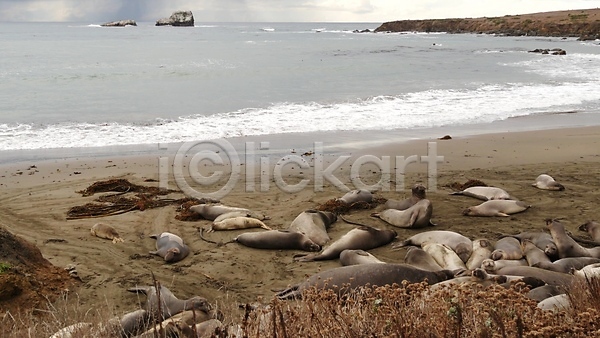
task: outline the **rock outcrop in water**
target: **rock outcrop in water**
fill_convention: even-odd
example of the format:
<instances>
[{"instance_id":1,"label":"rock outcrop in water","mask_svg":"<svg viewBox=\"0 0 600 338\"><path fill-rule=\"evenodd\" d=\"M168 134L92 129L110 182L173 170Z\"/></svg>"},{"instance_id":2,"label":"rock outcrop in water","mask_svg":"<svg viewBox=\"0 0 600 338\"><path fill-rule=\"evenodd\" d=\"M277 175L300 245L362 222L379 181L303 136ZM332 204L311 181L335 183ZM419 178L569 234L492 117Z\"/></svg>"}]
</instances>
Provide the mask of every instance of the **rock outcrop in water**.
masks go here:
<instances>
[{"instance_id":1,"label":"rock outcrop in water","mask_svg":"<svg viewBox=\"0 0 600 338\"><path fill-rule=\"evenodd\" d=\"M129 25L132 26L137 26L137 24L135 20L130 20L124 20L108 22L103 24L101 24L101 26L106 27L124 27Z\"/></svg>"},{"instance_id":2,"label":"rock outcrop in water","mask_svg":"<svg viewBox=\"0 0 600 338\"><path fill-rule=\"evenodd\" d=\"M168 18L163 18L156 21L156 26L164 26L168 25L173 26L194 26L194 19L193 15L191 11L176 11Z\"/></svg>"},{"instance_id":3,"label":"rock outcrop in water","mask_svg":"<svg viewBox=\"0 0 600 338\"><path fill-rule=\"evenodd\" d=\"M418 20L405 20L382 23L374 32L405 32L409 31L422 32L473 33L497 34L511 36L547 36L578 37L582 40L600 39L600 9L588 9L586 10L556 11L521 15L509 15L502 17L497 17Z\"/></svg>"}]
</instances>

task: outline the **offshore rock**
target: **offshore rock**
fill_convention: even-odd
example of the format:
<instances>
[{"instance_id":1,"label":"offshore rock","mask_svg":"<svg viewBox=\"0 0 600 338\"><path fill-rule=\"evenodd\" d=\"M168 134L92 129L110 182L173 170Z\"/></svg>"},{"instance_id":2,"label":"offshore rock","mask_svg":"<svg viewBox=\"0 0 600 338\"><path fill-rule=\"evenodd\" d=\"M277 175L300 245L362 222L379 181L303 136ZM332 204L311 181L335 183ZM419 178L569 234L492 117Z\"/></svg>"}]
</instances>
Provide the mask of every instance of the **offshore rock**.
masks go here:
<instances>
[{"instance_id":1,"label":"offshore rock","mask_svg":"<svg viewBox=\"0 0 600 338\"><path fill-rule=\"evenodd\" d=\"M156 21L156 26L164 26L168 25L173 26L194 26L194 19L193 15L191 11L176 11L168 18L163 18Z\"/></svg>"},{"instance_id":2,"label":"offshore rock","mask_svg":"<svg viewBox=\"0 0 600 338\"><path fill-rule=\"evenodd\" d=\"M135 20L121 20L119 21L114 21L101 24L101 26L106 27L124 27L129 25L132 26L137 26L137 24Z\"/></svg>"}]
</instances>

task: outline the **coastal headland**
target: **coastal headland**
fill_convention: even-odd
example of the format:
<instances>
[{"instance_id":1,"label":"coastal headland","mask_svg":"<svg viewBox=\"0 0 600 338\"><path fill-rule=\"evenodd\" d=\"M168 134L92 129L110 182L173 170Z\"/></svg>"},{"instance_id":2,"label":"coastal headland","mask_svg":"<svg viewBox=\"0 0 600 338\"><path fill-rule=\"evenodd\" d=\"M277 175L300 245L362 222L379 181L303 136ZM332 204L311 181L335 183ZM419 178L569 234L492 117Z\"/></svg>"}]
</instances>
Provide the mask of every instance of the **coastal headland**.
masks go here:
<instances>
[{"instance_id":1,"label":"coastal headland","mask_svg":"<svg viewBox=\"0 0 600 338\"><path fill-rule=\"evenodd\" d=\"M547 36L578 37L584 40L592 40L600 38L600 9L591 9L545 12L519 15L508 15L500 17L460 18L413 20L402 20L382 23L374 32L432 32L497 34L509 36Z\"/></svg>"}]
</instances>

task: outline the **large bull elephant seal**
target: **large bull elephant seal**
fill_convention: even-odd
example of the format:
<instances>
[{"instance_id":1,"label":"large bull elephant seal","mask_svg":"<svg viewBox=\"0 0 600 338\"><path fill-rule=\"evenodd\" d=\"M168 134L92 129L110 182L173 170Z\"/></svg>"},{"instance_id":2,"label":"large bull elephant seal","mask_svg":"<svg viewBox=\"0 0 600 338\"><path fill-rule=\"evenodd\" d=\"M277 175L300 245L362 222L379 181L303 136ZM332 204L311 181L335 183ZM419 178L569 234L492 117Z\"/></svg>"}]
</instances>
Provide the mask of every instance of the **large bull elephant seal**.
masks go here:
<instances>
[{"instance_id":1,"label":"large bull elephant seal","mask_svg":"<svg viewBox=\"0 0 600 338\"><path fill-rule=\"evenodd\" d=\"M409 208L414 205L421 200L426 199L426 188L424 185L417 183L411 189L412 194L410 198L400 201L391 199L387 200L383 207L386 209L390 209L405 210Z\"/></svg>"},{"instance_id":2,"label":"large bull elephant seal","mask_svg":"<svg viewBox=\"0 0 600 338\"><path fill-rule=\"evenodd\" d=\"M412 228L416 229L435 225L431 220L433 209L432 203L426 199L422 199L414 205L405 210L389 209L384 210L381 212L372 214L371 217L377 217L394 226L404 228Z\"/></svg>"},{"instance_id":3,"label":"large bull elephant seal","mask_svg":"<svg viewBox=\"0 0 600 338\"><path fill-rule=\"evenodd\" d=\"M303 292L311 288L322 289L330 289L335 291L340 296L364 286L369 285L372 287L390 285L394 284L401 285L403 281L414 283L419 283L425 281L431 285L448 279L453 277L453 273L449 271L445 270L434 272L419 269L411 265L398 263L390 264L392 263L384 264L372 263L339 267L320 272L310 277L305 281L280 292L276 296L280 299L286 299L301 298Z\"/></svg>"},{"instance_id":4,"label":"large bull elephant seal","mask_svg":"<svg viewBox=\"0 0 600 338\"><path fill-rule=\"evenodd\" d=\"M330 239L327 230L337 221L337 217L335 213L324 211L308 210L299 214L292 222L288 228L289 231L299 232L304 234L314 242L321 246L325 245Z\"/></svg>"},{"instance_id":5,"label":"large bull elephant seal","mask_svg":"<svg viewBox=\"0 0 600 338\"><path fill-rule=\"evenodd\" d=\"M165 262L170 263L178 262L186 257L189 253L189 248L183 241L180 237L174 234L168 232L164 232L160 234L154 234L149 237L155 239L156 239L156 251L151 251L150 254L156 255L160 256L164 258Z\"/></svg>"}]
</instances>

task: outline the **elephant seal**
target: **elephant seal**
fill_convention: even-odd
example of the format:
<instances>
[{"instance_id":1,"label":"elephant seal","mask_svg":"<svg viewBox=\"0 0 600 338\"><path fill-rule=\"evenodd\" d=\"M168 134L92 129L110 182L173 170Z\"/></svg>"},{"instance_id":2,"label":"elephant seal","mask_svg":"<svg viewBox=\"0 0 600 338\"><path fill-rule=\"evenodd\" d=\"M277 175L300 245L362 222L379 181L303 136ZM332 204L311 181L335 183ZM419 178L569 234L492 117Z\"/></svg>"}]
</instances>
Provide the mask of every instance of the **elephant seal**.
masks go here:
<instances>
[{"instance_id":1,"label":"elephant seal","mask_svg":"<svg viewBox=\"0 0 600 338\"><path fill-rule=\"evenodd\" d=\"M292 222L288 228L289 231L299 232L304 234L310 238L314 242L321 246L325 245L330 239L327 231L337 220L337 216L333 212L310 210L306 210L298 215Z\"/></svg>"},{"instance_id":2,"label":"elephant seal","mask_svg":"<svg viewBox=\"0 0 600 338\"><path fill-rule=\"evenodd\" d=\"M565 187L561 184L555 181L554 178L549 175L545 174L541 174L536 178L534 183L531 185L533 186L540 189L546 190L561 191L565 190Z\"/></svg>"},{"instance_id":3,"label":"elephant seal","mask_svg":"<svg viewBox=\"0 0 600 338\"><path fill-rule=\"evenodd\" d=\"M526 210L531 207L531 206L521 201L511 200L490 200L482 203L476 206L469 207L463 211L463 215L468 216L500 216L507 217L511 214L522 212Z\"/></svg>"},{"instance_id":4,"label":"elephant seal","mask_svg":"<svg viewBox=\"0 0 600 338\"><path fill-rule=\"evenodd\" d=\"M485 271L491 273L495 273L499 270L505 267L510 266L528 266L527 261L523 259L515 260L506 260L502 259L500 260L486 259L482 261L481 266Z\"/></svg>"},{"instance_id":5,"label":"elephant seal","mask_svg":"<svg viewBox=\"0 0 600 338\"><path fill-rule=\"evenodd\" d=\"M263 220L267 220L271 218L263 214L258 213L251 211L241 210L237 210L239 211L233 211L222 214L216 217L213 221L214 223L222 221L226 219L240 217L245 217L254 218L262 221Z\"/></svg>"},{"instance_id":6,"label":"elephant seal","mask_svg":"<svg viewBox=\"0 0 600 338\"><path fill-rule=\"evenodd\" d=\"M383 230L368 226L359 226L349 231L339 239L333 242L323 249L322 253L300 256L296 256L294 260L303 262L335 259L338 258L341 252L347 249L356 249L367 250L376 248L387 244L393 241L397 235L396 231L385 229Z\"/></svg>"},{"instance_id":7,"label":"elephant seal","mask_svg":"<svg viewBox=\"0 0 600 338\"><path fill-rule=\"evenodd\" d=\"M600 263L593 263L595 264L591 264L587 265L580 269L571 268L570 273L575 276L581 277L583 279L587 280L600 277Z\"/></svg>"},{"instance_id":8,"label":"elephant seal","mask_svg":"<svg viewBox=\"0 0 600 338\"><path fill-rule=\"evenodd\" d=\"M223 323L217 319L211 319L195 324L193 329L191 325L185 323L177 322L175 324L180 334L178 337L189 337L193 338L200 337L212 337L214 334L216 329L222 327Z\"/></svg>"},{"instance_id":9,"label":"elephant seal","mask_svg":"<svg viewBox=\"0 0 600 338\"><path fill-rule=\"evenodd\" d=\"M373 201L373 194L369 191L364 189L361 189L357 190L352 190L348 192L342 197L338 199L340 201L350 205L357 202L364 202L369 203Z\"/></svg>"},{"instance_id":10,"label":"elephant seal","mask_svg":"<svg viewBox=\"0 0 600 338\"><path fill-rule=\"evenodd\" d=\"M415 229L430 226L434 226L435 224L431 222L431 218L433 210L432 204L428 199L423 199L407 209L403 210L391 209L386 209L379 213L375 213L370 216L377 217L394 226L404 228L413 228Z\"/></svg>"},{"instance_id":11,"label":"elephant seal","mask_svg":"<svg viewBox=\"0 0 600 338\"><path fill-rule=\"evenodd\" d=\"M473 186L475 187L470 187L461 191L451 193L451 195L462 195L472 197L481 200L485 201L490 200L509 200L513 199L506 191L500 188L495 187L477 186Z\"/></svg>"},{"instance_id":12,"label":"elephant seal","mask_svg":"<svg viewBox=\"0 0 600 338\"><path fill-rule=\"evenodd\" d=\"M228 206L220 204L200 204L189 207L189 210L201 216L205 219L213 221L219 216L231 212L241 212L250 213L251 211L245 208L233 207Z\"/></svg>"},{"instance_id":13,"label":"elephant seal","mask_svg":"<svg viewBox=\"0 0 600 338\"><path fill-rule=\"evenodd\" d=\"M363 250L347 249L341 252L339 257L340 263L344 266L373 263L386 264L371 254Z\"/></svg>"},{"instance_id":14,"label":"elephant seal","mask_svg":"<svg viewBox=\"0 0 600 338\"><path fill-rule=\"evenodd\" d=\"M558 272L566 273L570 273L574 269L580 269L590 264L600 263L600 258L588 257L566 257L549 263L545 262L539 262L533 265L535 267Z\"/></svg>"},{"instance_id":15,"label":"elephant seal","mask_svg":"<svg viewBox=\"0 0 600 338\"><path fill-rule=\"evenodd\" d=\"M92 235L100 238L112 240L113 243L125 242L120 236L116 230L112 226L102 223L97 223L92 226L90 231Z\"/></svg>"},{"instance_id":16,"label":"elephant seal","mask_svg":"<svg viewBox=\"0 0 600 338\"><path fill-rule=\"evenodd\" d=\"M311 288L322 289L329 289L334 291L341 296L365 286L369 285L372 287L390 285L394 284L401 285L404 280L410 283L419 283L425 281L431 285L448 279L453 277L453 273L449 271L445 270L434 272L423 270L407 264L397 263L380 264L376 263L340 267L322 271L313 275L303 282L288 288L276 294L276 297L280 299L290 299L301 298L303 292Z\"/></svg>"},{"instance_id":17,"label":"elephant seal","mask_svg":"<svg viewBox=\"0 0 600 338\"><path fill-rule=\"evenodd\" d=\"M491 259L496 260L518 260L523 258L523 254L519 240L515 238L511 237L505 237L500 239L496 242L494 246L495 250L491 253Z\"/></svg>"},{"instance_id":18,"label":"elephant seal","mask_svg":"<svg viewBox=\"0 0 600 338\"><path fill-rule=\"evenodd\" d=\"M568 295L563 293L558 295L552 296L541 301L537 305L537 307L543 310L558 311L565 311L571 309L571 304L570 299Z\"/></svg>"},{"instance_id":19,"label":"elephant seal","mask_svg":"<svg viewBox=\"0 0 600 338\"><path fill-rule=\"evenodd\" d=\"M241 234L234 238L232 242L236 242L248 247L260 249L285 250L301 250L314 252L320 250L321 248L318 244L314 243L309 237L301 233L287 230L270 230L262 232L251 232Z\"/></svg>"},{"instance_id":20,"label":"elephant seal","mask_svg":"<svg viewBox=\"0 0 600 338\"><path fill-rule=\"evenodd\" d=\"M385 204L383 208L388 209L405 210L409 208L414 205L421 200L426 199L426 188L424 185L417 183L411 189L412 194L410 198L400 201L391 199L387 200Z\"/></svg>"},{"instance_id":21,"label":"elephant seal","mask_svg":"<svg viewBox=\"0 0 600 338\"><path fill-rule=\"evenodd\" d=\"M508 236L517 238L520 241L528 240L534 243L538 248L542 249L549 258L553 261L558 259L558 249L555 244L552 237L549 233L541 232L523 232L516 235L505 235L502 237Z\"/></svg>"},{"instance_id":22,"label":"elephant seal","mask_svg":"<svg viewBox=\"0 0 600 338\"><path fill-rule=\"evenodd\" d=\"M144 309L138 309L125 314L120 317L116 317L109 320L109 327L111 327L113 332L118 332L119 334L114 336L129 337L136 336L145 331L151 326L152 321L152 313Z\"/></svg>"},{"instance_id":23,"label":"elephant seal","mask_svg":"<svg viewBox=\"0 0 600 338\"><path fill-rule=\"evenodd\" d=\"M558 249L559 258L574 257L600 257L600 253L597 252L600 247L591 249L585 248L580 245L567 234L564 228L564 225L557 220L546 219L546 224Z\"/></svg>"},{"instance_id":24,"label":"elephant seal","mask_svg":"<svg viewBox=\"0 0 600 338\"><path fill-rule=\"evenodd\" d=\"M207 228L207 232L212 232L216 230L235 230L253 228L262 228L268 230L273 230L265 224L260 220L254 218L239 216L241 217L228 218L218 222L214 222Z\"/></svg>"},{"instance_id":25,"label":"elephant seal","mask_svg":"<svg viewBox=\"0 0 600 338\"><path fill-rule=\"evenodd\" d=\"M552 285L563 287L569 287L575 279L573 275L557 272L546 270L539 268L527 266L506 266L499 269L495 272L496 274L507 275L530 277L534 277L539 279L543 281L547 284Z\"/></svg>"},{"instance_id":26,"label":"elephant seal","mask_svg":"<svg viewBox=\"0 0 600 338\"><path fill-rule=\"evenodd\" d=\"M183 241L180 237L174 234L168 232L164 232L158 235L154 234L149 237L155 239L156 239L156 251L148 252L151 254L160 256L164 258L165 262L170 263L174 263L179 261L185 258L189 253L189 248Z\"/></svg>"},{"instance_id":27,"label":"elephant seal","mask_svg":"<svg viewBox=\"0 0 600 338\"><path fill-rule=\"evenodd\" d=\"M506 283L508 279L506 276L498 275L493 275L486 273L483 269L479 269L469 270L459 274L453 278L448 280L437 283L431 286L431 290L435 290L448 286L461 288L466 287L471 287L475 285L479 285L485 288L486 287L492 285Z\"/></svg>"},{"instance_id":28,"label":"elephant seal","mask_svg":"<svg viewBox=\"0 0 600 338\"><path fill-rule=\"evenodd\" d=\"M419 247L412 246L408 248L404 258L405 263L423 270L430 271L440 271L444 268L426 251Z\"/></svg>"},{"instance_id":29,"label":"elephant seal","mask_svg":"<svg viewBox=\"0 0 600 338\"><path fill-rule=\"evenodd\" d=\"M436 230L434 231L426 231L412 236L406 240L395 244L392 247L393 249L411 245L422 246L427 243L433 243L444 244L451 248L465 263L468 260L472 253L473 249L473 244L470 239L456 232L444 230Z\"/></svg>"},{"instance_id":30,"label":"elephant seal","mask_svg":"<svg viewBox=\"0 0 600 338\"><path fill-rule=\"evenodd\" d=\"M127 291L135 293L141 293L147 295L145 310L152 314L159 314L160 320L164 320L184 311L193 309L209 313L212 309L207 299L199 296L195 296L185 300L178 299L169 289L161 285L157 287L153 286L145 286L129 288Z\"/></svg>"},{"instance_id":31,"label":"elephant seal","mask_svg":"<svg viewBox=\"0 0 600 338\"><path fill-rule=\"evenodd\" d=\"M545 299L559 294L564 293L564 289L558 287L553 285L545 285L532 289L526 294L527 297L538 302L539 302Z\"/></svg>"},{"instance_id":32,"label":"elephant seal","mask_svg":"<svg viewBox=\"0 0 600 338\"><path fill-rule=\"evenodd\" d=\"M529 266L535 266L540 263L551 263L550 259L543 250L537 247L532 241L528 240L523 240L521 243L521 250L526 259Z\"/></svg>"},{"instance_id":33,"label":"elephant seal","mask_svg":"<svg viewBox=\"0 0 600 338\"><path fill-rule=\"evenodd\" d=\"M593 241L600 244L600 223L598 223L594 221L589 221L579 226L578 230L585 232L589 234Z\"/></svg>"},{"instance_id":34,"label":"elephant seal","mask_svg":"<svg viewBox=\"0 0 600 338\"><path fill-rule=\"evenodd\" d=\"M473 246L472 253L465 265L469 271L477 268L481 268L482 262L486 259L490 259L493 247L492 243L486 239L477 239L473 241Z\"/></svg>"},{"instance_id":35,"label":"elephant seal","mask_svg":"<svg viewBox=\"0 0 600 338\"><path fill-rule=\"evenodd\" d=\"M432 243L427 243L423 246L423 250L432 256L437 263L445 270L455 271L454 272L466 270L466 265L461 259L451 248L444 244Z\"/></svg>"}]
</instances>

